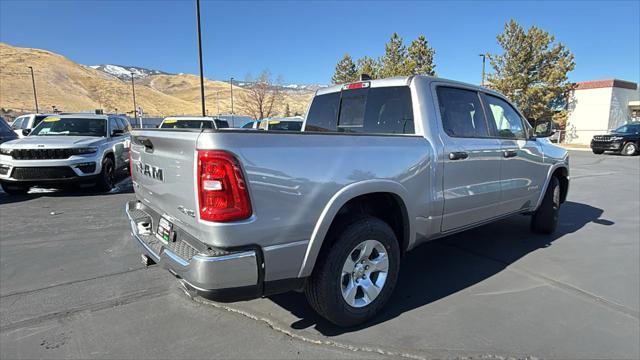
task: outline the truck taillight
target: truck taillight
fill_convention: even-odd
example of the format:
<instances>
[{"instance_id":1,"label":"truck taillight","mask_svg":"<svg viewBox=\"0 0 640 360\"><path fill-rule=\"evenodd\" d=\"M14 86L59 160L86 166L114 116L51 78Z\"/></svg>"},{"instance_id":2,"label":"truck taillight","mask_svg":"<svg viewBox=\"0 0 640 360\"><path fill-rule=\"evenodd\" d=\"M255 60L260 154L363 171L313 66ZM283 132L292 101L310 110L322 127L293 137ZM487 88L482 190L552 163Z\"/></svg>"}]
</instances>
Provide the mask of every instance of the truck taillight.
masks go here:
<instances>
[{"instance_id":1,"label":"truck taillight","mask_svg":"<svg viewBox=\"0 0 640 360\"><path fill-rule=\"evenodd\" d=\"M207 221L226 222L245 219L251 216L252 210L247 188L239 163L235 157L225 151L207 150L198 150L198 193L200 218Z\"/></svg>"}]
</instances>

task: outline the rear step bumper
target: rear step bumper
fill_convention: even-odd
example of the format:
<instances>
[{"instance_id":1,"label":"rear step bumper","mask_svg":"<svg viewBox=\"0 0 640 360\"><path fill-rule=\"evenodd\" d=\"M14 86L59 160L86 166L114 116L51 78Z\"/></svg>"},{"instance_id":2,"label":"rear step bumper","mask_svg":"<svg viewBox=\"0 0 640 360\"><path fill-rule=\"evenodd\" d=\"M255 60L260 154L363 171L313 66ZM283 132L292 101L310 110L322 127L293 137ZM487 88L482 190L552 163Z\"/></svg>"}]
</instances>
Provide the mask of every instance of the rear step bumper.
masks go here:
<instances>
[{"instance_id":1,"label":"rear step bumper","mask_svg":"<svg viewBox=\"0 0 640 360\"><path fill-rule=\"evenodd\" d=\"M130 222L132 236L142 247L144 254L180 279L184 286L192 292L209 299L220 301L234 301L258 297L262 295L260 274L258 264L262 264L261 255L258 251L251 249L234 252L219 250L200 251L186 241L179 238L174 242L166 242L156 237L155 232L159 216L156 212L137 201L130 201L125 205L125 210Z\"/></svg>"}]
</instances>

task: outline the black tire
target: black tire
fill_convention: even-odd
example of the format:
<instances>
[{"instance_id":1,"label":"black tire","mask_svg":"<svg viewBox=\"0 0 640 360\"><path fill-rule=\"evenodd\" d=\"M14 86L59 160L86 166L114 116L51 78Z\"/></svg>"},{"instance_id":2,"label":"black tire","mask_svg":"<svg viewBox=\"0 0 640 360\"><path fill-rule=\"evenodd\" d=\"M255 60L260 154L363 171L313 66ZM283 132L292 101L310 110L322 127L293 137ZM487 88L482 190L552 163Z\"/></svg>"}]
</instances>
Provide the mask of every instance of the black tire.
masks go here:
<instances>
[{"instance_id":1,"label":"black tire","mask_svg":"<svg viewBox=\"0 0 640 360\"><path fill-rule=\"evenodd\" d=\"M365 216L356 219L352 222L344 222L345 225L335 231L335 241L318 255L314 271L307 283L305 289L306 298L313 309L320 315L329 321L341 327L348 327L360 324L372 318L385 306L394 290L397 281L400 259L400 247L393 231L388 224L375 217ZM352 257L358 246L369 240L374 240L380 243L385 248L388 261L388 268L384 282L381 287L376 287L379 292L373 300L363 307L351 306L343 296L342 291L344 276L343 269L348 257ZM366 281L378 281L380 274L371 273L363 276L371 276ZM357 267L360 261L355 261ZM352 284L356 287L355 280Z\"/></svg>"},{"instance_id":2,"label":"black tire","mask_svg":"<svg viewBox=\"0 0 640 360\"><path fill-rule=\"evenodd\" d=\"M550 180L549 186L548 186L541 204L539 208L534 213L531 220L531 229L534 233L547 234L551 234L556 230L559 216L560 200L560 184L558 179L554 176Z\"/></svg>"},{"instance_id":3,"label":"black tire","mask_svg":"<svg viewBox=\"0 0 640 360\"><path fill-rule=\"evenodd\" d=\"M29 186L1 183L0 185L5 193L12 195L22 195L26 194L29 190L30 188Z\"/></svg>"},{"instance_id":4,"label":"black tire","mask_svg":"<svg viewBox=\"0 0 640 360\"><path fill-rule=\"evenodd\" d=\"M638 152L638 146L633 142L627 142L624 146L621 152L622 155L627 156L633 156L637 154Z\"/></svg>"},{"instance_id":5,"label":"black tire","mask_svg":"<svg viewBox=\"0 0 640 360\"><path fill-rule=\"evenodd\" d=\"M592 149L592 152L595 154L599 155L604 153L604 150L600 150Z\"/></svg>"},{"instance_id":6,"label":"black tire","mask_svg":"<svg viewBox=\"0 0 640 360\"><path fill-rule=\"evenodd\" d=\"M109 157L105 157L102 162L102 169L100 173L96 184L96 188L100 191L107 192L111 190L114 186L115 178L115 169L113 160Z\"/></svg>"}]
</instances>

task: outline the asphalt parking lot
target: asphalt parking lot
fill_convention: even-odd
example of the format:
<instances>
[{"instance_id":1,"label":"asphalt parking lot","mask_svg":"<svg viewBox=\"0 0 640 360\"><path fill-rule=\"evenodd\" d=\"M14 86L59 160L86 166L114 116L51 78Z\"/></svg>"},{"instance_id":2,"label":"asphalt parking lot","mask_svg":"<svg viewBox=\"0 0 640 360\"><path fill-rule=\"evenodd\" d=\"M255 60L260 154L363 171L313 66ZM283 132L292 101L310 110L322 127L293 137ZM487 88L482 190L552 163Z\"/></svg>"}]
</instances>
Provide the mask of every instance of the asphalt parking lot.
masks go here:
<instances>
[{"instance_id":1,"label":"asphalt parking lot","mask_svg":"<svg viewBox=\"0 0 640 360\"><path fill-rule=\"evenodd\" d=\"M0 358L388 358L532 357L551 358L640 358L640 158L571 151L571 187L568 201L562 206L559 230L552 236L533 235L529 231L528 217L520 216L426 244L409 254L403 261L399 286L386 311L372 322L358 328L346 330L332 326L311 312L302 294L292 293L240 303L218 304L186 297L171 274L157 267L144 268L140 262L139 249L130 236L123 209L125 201L134 198L127 178L111 194L93 194L87 191L57 192L40 191L23 197L12 197L0 192Z\"/></svg>"}]
</instances>

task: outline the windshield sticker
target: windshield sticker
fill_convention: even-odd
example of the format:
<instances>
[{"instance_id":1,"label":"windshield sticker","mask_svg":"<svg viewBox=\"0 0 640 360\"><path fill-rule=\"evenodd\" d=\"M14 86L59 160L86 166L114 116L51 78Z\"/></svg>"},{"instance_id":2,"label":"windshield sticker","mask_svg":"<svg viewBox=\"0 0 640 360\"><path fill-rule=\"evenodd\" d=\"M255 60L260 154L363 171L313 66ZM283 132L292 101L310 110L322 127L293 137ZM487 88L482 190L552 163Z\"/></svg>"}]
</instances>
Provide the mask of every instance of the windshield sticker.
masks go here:
<instances>
[{"instance_id":1,"label":"windshield sticker","mask_svg":"<svg viewBox=\"0 0 640 360\"><path fill-rule=\"evenodd\" d=\"M60 118L54 117L49 117L45 119L44 122L55 122L60 121Z\"/></svg>"},{"instance_id":2,"label":"windshield sticker","mask_svg":"<svg viewBox=\"0 0 640 360\"><path fill-rule=\"evenodd\" d=\"M166 124L172 124L177 123L177 120L175 119L167 119L163 122Z\"/></svg>"}]
</instances>

